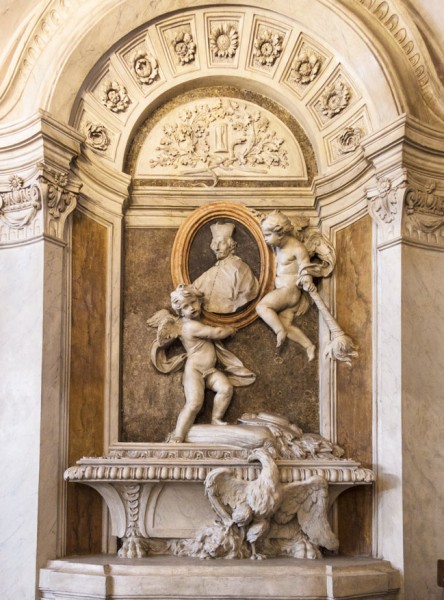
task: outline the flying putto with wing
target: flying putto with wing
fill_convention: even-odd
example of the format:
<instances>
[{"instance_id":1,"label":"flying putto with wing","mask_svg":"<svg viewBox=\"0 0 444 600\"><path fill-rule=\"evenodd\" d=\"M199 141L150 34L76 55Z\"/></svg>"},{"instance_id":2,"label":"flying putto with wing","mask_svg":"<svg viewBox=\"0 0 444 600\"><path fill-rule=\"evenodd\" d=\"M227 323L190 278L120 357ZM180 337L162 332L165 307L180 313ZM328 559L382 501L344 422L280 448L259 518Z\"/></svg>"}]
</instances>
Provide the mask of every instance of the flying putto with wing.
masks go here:
<instances>
[{"instance_id":1,"label":"flying putto with wing","mask_svg":"<svg viewBox=\"0 0 444 600\"><path fill-rule=\"evenodd\" d=\"M276 209L267 215L259 215L262 232L266 243L273 248L276 258L276 269L275 288L261 299L256 308L258 314L276 335L278 348L282 345L287 337L301 345L306 351L309 361L313 360L315 353L315 345L293 322L294 318L303 315L310 305L309 298L315 303L330 331L331 339L325 354L336 360L351 364L351 358L357 356L353 342L343 331L328 309L318 292L313 278L327 277L332 273L336 260L334 248L324 236L317 232L307 232L308 220L300 218L293 221Z\"/></svg>"}]
</instances>

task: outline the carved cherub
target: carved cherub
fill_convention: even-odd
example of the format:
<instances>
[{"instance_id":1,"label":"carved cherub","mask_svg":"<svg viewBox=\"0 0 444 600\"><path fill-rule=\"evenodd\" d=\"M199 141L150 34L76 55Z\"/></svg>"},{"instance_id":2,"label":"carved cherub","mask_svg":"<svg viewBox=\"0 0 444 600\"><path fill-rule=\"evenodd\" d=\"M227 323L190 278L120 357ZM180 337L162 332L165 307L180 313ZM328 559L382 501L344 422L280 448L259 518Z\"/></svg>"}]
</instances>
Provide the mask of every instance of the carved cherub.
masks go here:
<instances>
[{"instance_id":1,"label":"carved cherub","mask_svg":"<svg viewBox=\"0 0 444 600\"><path fill-rule=\"evenodd\" d=\"M184 366L183 384L185 399L185 405L179 415L174 433L169 440L173 442L183 442L204 401L205 388L215 391L212 416L212 425L224 425L223 417L230 403L233 393L233 386L247 386L255 382L255 374L245 368L239 359L223 347L219 341L235 334L235 328L227 326L213 327L200 322L203 298L203 294L189 285L181 284L171 294L171 306L178 316L174 316L167 310L161 310L148 320L148 325L158 328L157 338L152 346L151 357L154 366L163 373L170 373L178 370ZM168 359L165 350L175 339L179 339L187 352ZM217 367L218 361L223 369Z\"/></svg>"},{"instance_id":2,"label":"carved cherub","mask_svg":"<svg viewBox=\"0 0 444 600\"><path fill-rule=\"evenodd\" d=\"M312 277L326 277L330 275L335 265L335 250L326 239L318 233L307 235L304 231L308 225L308 219L298 219L294 224L287 216L276 210L266 215L260 215L261 227L266 243L272 247L276 256L276 270L275 289L264 296L255 309L258 314L276 334L278 348L288 338L300 344L306 351L309 360L313 360L315 353L315 346L303 332L293 324L293 319L305 313L310 305L309 296L315 303L329 328L332 338L326 353L337 360L351 364L350 358L358 355L350 338L346 336L331 314L318 293ZM311 261L314 256L318 262Z\"/></svg>"}]
</instances>

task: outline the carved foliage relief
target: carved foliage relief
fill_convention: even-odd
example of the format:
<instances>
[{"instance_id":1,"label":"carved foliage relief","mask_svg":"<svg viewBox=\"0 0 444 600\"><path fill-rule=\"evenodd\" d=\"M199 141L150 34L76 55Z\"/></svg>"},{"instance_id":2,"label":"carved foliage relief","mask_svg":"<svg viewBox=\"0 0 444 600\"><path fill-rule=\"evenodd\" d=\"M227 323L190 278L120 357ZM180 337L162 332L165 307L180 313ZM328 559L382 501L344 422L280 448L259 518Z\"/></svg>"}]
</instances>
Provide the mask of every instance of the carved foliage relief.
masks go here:
<instances>
[{"instance_id":1,"label":"carved foliage relief","mask_svg":"<svg viewBox=\"0 0 444 600\"><path fill-rule=\"evenodd\" d=\"M300 32L295 42L290 43L296 31L289 23L277 20L264 12L252 16L240 10L229 11L200 9L153 23L106 59L101 82L90 88L88 94L94 96L94 108L90 98L85 98L74 121L85 136L87 145L109 160L117 154L117 147L126 137L119 134L127 121L126 114L139 110L163 83L172 83L176 77L202 69L202 75L207 76L213 69L230 68L242 77L251 77L251 70L264 75L287 87L295 98L302 102L301 110L308 110L319 130L329 127L330 131L325 142L330 163L343 159L359 147L361 134L358 127L351 130L357 115L351 116L346 123L341 117L335 132L334 149L329 148L333 138L331 131L337 117L361 100L361 96L342 66L337 61L334 69L332 54L305 32ZM267 132L268 152L258 151L262 130L236 126L232 123L225 123L217 135L219 141L235 129L245 131L243 146L226 150L238 155L220 159L224 150L218 149L215 153L208 150L212 133L209 129L198 141L199 133L177 143L160 144L160 137L156 142L156 147L162 146L163 155L150 156L150 168L174 167L170 177L177 177L180 168L200 165L201 169L214 171L213 167L232 171L235 165L243 168L265 164L263 176L269 176L267 166L284 168L285 142L280 149L271 149L270 127ZM277 140L286 136L276 135L272 144L278 144ZM178 122L172 127L178 126L183 133L183 122ZM97 100L102 106L102 114L97 109ZM326 83L324 75L327 71L331 73ZM162 172L151 170L150 177ZM228 134L221 132L228 127ZM188 143L188 151L182 152Z\"/></svg>"},{"instance_id":2,"label":"carved foliage relief","mask_svg":"<svg viewBox=\"0 0 444 600\"><path fill-rule=\"evenodd\" d=\"M227 98L206 98L199 101L189 102L173 110L156 125L147 137L139 155L137 171L139 176L211 174L215 177L219 177L236 175L242 177L254 176L259 178L273 175L304 177L305 173L305 166L301 151L296 141L286 127L269 111L252 103L239 99Z\"/></svg>"}]
</instances>

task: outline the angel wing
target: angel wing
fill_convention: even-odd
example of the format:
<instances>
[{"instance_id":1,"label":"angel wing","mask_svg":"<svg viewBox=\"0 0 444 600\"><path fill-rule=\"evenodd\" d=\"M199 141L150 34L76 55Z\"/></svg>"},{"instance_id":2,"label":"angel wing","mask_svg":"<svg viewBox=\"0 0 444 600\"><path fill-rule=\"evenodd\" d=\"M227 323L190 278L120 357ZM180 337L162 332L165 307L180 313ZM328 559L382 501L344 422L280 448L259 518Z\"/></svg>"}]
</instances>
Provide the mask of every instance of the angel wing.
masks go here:
<instances>
[{"instance_id":1,"label":"angel wing","mask_svg":"<svg viewBox=\"0 0 444 600\"><path fill-rule=\"evenodd\" d=\"M303 242L306 247L310 257L315 259L315 261L311 263L307 269L307 273L316 277L328 277L332 272L336 263L336 254L334 248L327 238L318 232L305 233L303 237Z\"/></svg>"},{"instance_id":2,"label":"angel wing","mask_svg":"<svg viewBox=\"0 0 444 600\"><path fill-rule=\"evenodd\" d=\"M179 318L173 315L166 309L161 309L154 314L151 318L147 320L147 324L151 327L157 327L157 339L158 345L161 349L166 346L176 339L180 334L180 322Z\"/></svg>"},{"instance_id":3,"label":"angel wing","mask_svg":"<svg viewBox=\"0 0 444 600\"><path fill-rule=\"evenodd\" d=\"M318 476L313 476L305 481L285 485L283 491L283 499L278 511L274 514L274 519L281 524L287 524L296 514L302 530L309 538L312 543L330 550L337 550L339 545L338 539L331 529L327 518L328 504L328 484L325 478Z\"/></svg>"},{"instance_id":4,"label":"angel wing","mask_svg":"<svg viewBox=\"0 0 444 600\"><path fill-rule=\"evenodd\" d=\"M207 476L205 480L205 492L213 509L225 525L229 526L234 522L240 526L245 525L252 519L252 510L248 505L246 500L248 482L236 478L234 469L224 467L213 469Z\"/></svg>"}]
</instances>

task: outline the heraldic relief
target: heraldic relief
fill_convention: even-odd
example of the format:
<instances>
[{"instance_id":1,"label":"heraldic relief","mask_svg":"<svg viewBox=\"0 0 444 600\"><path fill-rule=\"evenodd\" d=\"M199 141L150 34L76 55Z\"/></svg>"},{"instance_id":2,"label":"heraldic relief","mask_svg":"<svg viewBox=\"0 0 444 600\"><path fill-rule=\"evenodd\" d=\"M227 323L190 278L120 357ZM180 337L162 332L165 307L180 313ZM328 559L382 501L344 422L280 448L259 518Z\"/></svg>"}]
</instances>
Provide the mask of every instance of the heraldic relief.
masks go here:
<instances>
[{"instance_id":1,"label":"heraldic relief","mask_svg":"<svg viewBox=\"0 0 444 600\"><path fill-rule=\"evenodd\" d=\"M338 539L329 522L329 509L339 493L351 486L372 483L374 474L344 455L343 449L319 434L303 432L288 416L268 411L266 398L260 412L254 400L262 383L255 373L255 346L242 348L242 361L230 346L241 328L249 328L255 319L262 319L261 335L274 335L277 355L288 345L297 344L303 349L303 362L315 359L318 343L306 335L300 318L312 305L318 310L331 336L324 350L328 360L346 362L359 359L356 348L333 316L318 291L319 282L333 274L336 258L331 242L309 225L308 218L290 218L278 210L260 214L234 202L212 202L194 211L179 228L172 250L172 285L169 305L160 306L156 313L147 315L147 336L152 332L151 360L158 378L168 378L181 371L177 393L183 396L183 406L176 418L176 424L163 443L149 443L111 449L107 457L82 459L65 473L66 480L88 484L102 494L110 510L113 531L121 540L118 556L132 558L155 554L170 554L203 558L252 559L281 556L316 559L338 550ZM225 415L240 386L256 410L240 415L236 422L228 423ZM181 514L176 528L155 529L156 511L168 511L170 523L175 523L174 513ZM211 422L195 424L199 410L211 402ZM174 486L176 491L162 510L160 487ZM185 505L189 498L198 507L184 524ZM205 254L207 259L199 262L193 254L199 257ZM297 365L291 375L298 378ZM203 247L195 248L198 238Z\"/></svg>"}]
</instances>

